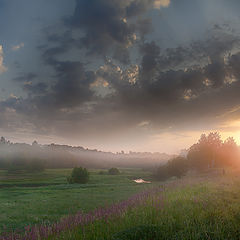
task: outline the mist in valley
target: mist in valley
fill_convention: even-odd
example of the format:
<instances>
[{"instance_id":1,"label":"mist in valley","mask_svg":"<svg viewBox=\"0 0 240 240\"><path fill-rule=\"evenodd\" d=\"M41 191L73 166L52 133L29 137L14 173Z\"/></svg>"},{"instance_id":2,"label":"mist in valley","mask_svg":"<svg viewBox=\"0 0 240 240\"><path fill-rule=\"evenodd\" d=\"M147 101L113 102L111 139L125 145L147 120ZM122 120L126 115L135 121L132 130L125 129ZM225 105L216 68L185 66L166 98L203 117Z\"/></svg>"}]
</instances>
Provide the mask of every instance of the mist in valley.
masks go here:
<instances>
[{"instance_id":1,"label":"mist in valley","mask_svg":"<svg viewBox=\"0 0 240 240\"><path fill-rule=\"evenodd\" d=\"M0 137L0 207L0 240L169 240L173 239L186 240L224 239L239 240L240 210L240 51L240 0L52 0L48 1L14 0L0 0Z\"/></svg>"}]
</instances>

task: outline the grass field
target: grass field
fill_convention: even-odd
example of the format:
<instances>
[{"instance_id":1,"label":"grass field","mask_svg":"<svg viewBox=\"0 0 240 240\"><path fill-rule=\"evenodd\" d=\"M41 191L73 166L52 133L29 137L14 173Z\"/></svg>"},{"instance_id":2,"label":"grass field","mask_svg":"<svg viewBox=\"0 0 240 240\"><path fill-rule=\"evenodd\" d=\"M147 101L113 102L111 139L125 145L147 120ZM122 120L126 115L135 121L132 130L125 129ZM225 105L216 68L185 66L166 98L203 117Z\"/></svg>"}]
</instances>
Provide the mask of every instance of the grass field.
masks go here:
<instances>
[{"instance_id":1,"label":"grass field","mask_svg":"<svg viewBox=\"0 0 240 240\"><path fill-rule=\"evenodd\" d=\"M150 173L139 170L124 169L120 176L99 175L97 170L91 170L91 183L84 185L67 185L65 178L71 171L67 170L48 170L43 174L34 177L34 183L57 183L61 185L51 185L39 187L31 187L31 175L28 180L22 180L26 183L30 183L30 187L14 187L14 184L21 182L22 175L19 179L1 173L5 183L12 186L0 189L1 219L0 225L6 224L8 229L18 229L30 224L45 222L59 222L53 225L48 224L34 230L24 239L31 240L47 239L52 240L180 240L239 240L240 236L240 172L229 172L225 175L208 173L204 175L190 176L165 182L154 183L147 185L136 185L131 179L142 177L146 179L150 178ZM39 238L39 234L48 238ZM84 212L76 214L80 209Z\"/></svg>"},{"instance_id":2,"label":"grass field","mask_svg":"<svg viewBox=\"0 0 240 240\"><path fill-rule=\"evenodd\" d=\"M120 214L114 214L107 219L101 218L85 226L79 226L71 231L69 229L59 235L53 236L48 239L97 240L204 240L208 239L213 240L240 240L240 180L239 176L232 176L225 176L201 178L190 178L168 184L151 193L145 200L139 202L137 206L131 206Z\"/></svg>"},{"instance_id":3,"label":"grass field","mask_svg":"<svg viewBox=\"0 0 240 240\"><path fill-rule=\"evenodd\" d=\"M115 201L124 199L146 187L146 185L137 185L131 180L140 177L144 177L149 178L150 173L139 170L122 169L120 175L115 176L98 174L99 170L90 170L90 182L84 185L78 184L71 185L67 184L66 177L70 175L71 169L55 169L53 170L47 170L42 173L32 174L9 175L4 171L0 171L0 232L21 229L26 225L39 224L43 222L54 222L66 215L73 214L80 210L86 212L100 206L113 203Z\"/></svg>"}]
</instances>

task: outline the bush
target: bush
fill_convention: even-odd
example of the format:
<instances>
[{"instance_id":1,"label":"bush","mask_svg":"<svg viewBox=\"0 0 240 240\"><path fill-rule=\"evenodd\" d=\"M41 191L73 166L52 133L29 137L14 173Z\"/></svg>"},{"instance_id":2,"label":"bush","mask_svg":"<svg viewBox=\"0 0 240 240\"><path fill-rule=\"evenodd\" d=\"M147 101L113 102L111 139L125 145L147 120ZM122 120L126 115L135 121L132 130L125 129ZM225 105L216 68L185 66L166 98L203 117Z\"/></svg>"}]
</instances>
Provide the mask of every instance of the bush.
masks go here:
<instances>
[{"instance_id":1,"label":"bush","mask_svg":"<svg viewBox=\"0 0 240 240\"><path fill-rule=\"evenodd\" d=\"M157 239L161 239L160 236L160 230L158 227L154 226L140 226L132 228L131 228L122 232L118 233L117 234L113 236L112 240L144 240Z\"/></svg>"},{"instance_id":2,"label":"bush","mask_svg":"<svg viewBox=\"0 0 240 240\"><path fill-rule=\"evenodd\" d=\"M187 161L185 158L178 156L180 157L173 158L173 159L168 161L168 163L164 165L159 167L156 172L155 176L158 180L163 181L169 179L167 178L175 177L180 178L186 174L188 170L188 166Z\"/></svg>"},{"instance_id":3,"label":"bush","mask_svg":"<svg viewBox=\"0 0 240 240\"><path fill-rule=\"evenodd\" d=\"M86 183L89 181L89 173L86 168L78 167L80 168L76 167L72 170L71 176L67 178L68 183L72 184L75 183L85 184Z\"/></svg>"},{"instance_id":4,"label":"bush","mask_svg":"<svg viewBox=\"0 0 240 240\"><path fill-rule=\"evenodd\" d=\"M188 170L188 168L187 163L185 158L181 157L177 157L173 159L168 162L167 166L169 175L172 176L176 176L174 177L180 178L185 175Z\"/></svg>"},{"instance_id":5,"label":"bush","mask_svg":"<svg viewBox=\"0 0 240 240\"><path fill-rule=\"evenodd\" d=\"M116 175L120 174L120 171L116 168L112 168L108 170L108 173L111 175Z\"/></svg>"},{"instance_id":6,"label":"bush","mask_svg":"<svg viewBox=\"0 0 240 240\"><path fill-rule=\"evenodd\" d=\"M162 165L164 166L160 166L157 170L155 174L155 178L160 181L163 181L169 178L170 176L169 174L167 165Z\"/></svg>"}]
</instances>

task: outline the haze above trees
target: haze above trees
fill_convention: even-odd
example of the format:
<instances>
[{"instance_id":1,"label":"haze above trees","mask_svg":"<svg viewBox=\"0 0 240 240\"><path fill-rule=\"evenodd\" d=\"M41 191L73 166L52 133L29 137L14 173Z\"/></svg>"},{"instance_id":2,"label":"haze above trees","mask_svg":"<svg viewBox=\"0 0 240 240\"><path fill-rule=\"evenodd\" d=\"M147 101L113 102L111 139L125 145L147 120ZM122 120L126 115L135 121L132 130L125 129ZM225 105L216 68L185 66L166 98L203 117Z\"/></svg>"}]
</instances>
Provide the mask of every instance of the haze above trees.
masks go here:
<instances>
[{"instance_id":1,"label":"haze above trees","mask_svg":"<svg viewBox=\"0 0 240 240\"><path fill-rule=\"evenodd\" d=\"M76 147L65 145L49 144L51 145L41 145L34 141L32 145L21 143L12 143L3 137L0 140L0 169L12 169L19 166L18 170L26 170L26 166L33 162L37 162L43 164L45 168L71 168L79 166L90 168L109 168L109 166L114 167L129 167L148 168L154 167L166 162L174 156L163 153L150 153L146 152L144 153L132 152L128 153L120 152L122 153L102 152L102 151L86 149L80 146Z\"/></svg>"}]
</instances>

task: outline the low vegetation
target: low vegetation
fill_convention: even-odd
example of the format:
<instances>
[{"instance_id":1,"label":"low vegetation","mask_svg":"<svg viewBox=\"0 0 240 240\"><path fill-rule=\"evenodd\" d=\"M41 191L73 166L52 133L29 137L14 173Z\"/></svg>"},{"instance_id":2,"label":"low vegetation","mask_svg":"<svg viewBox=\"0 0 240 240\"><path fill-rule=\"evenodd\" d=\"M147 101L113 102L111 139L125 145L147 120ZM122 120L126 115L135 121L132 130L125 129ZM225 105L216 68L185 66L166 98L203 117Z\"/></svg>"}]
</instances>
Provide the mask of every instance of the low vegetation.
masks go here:
<instances>
[{"instance_id":1,"label":"low vegetation","mask_svg":"<svg viewBox=\"0 0 240 240\"><path fill-rule=\"evenodd\" d=\"M131 180L136 174L146 179L150 179L151 173L137 169L121 169L121 175L109 175L106 168L104 175L99 175L99 170L89 170L90 176L88 184L67 184L67 177L71 175L73 169L46 169L45 171L37 173L32 173L26 172L15 175L9 175L6 170L0 170L0 237L2 232L6 232L19 230L23 230L25 226L31 226L35 224L48 223L53 223L65 216L74 214L79 211L86 213L98 207L109 205L117 201L123 200L140 191L143 191L149 185L136 184Z\"/></svg>"},{"instance_id":2,"label":"low vegetation","mask_svg":"<svg viewBox=\"0 0 240 240\"><path fill-rule=\"evenodd\" d=\"M184 176L187 172L188 171L188 167L186 161L186 159L182 157L177 157L168 161L167 164L164 165L159 167L156 172L155 175L156 179L163 181L171 177L175 177L180 178Z\"/></svg>"},{"instance_id":3,"label":"low vegetation","mask_svg":"<svg viewBox=\"0 0 240 240\"><path fill-rule=\"evenodd\" d=\"M70 175L67 179L68 183L73 184L73 183L86 184L89 180L89 173L87 169L85 168L80 167L76 167L72 170L71 177Z\"/></svg>"},{"instance_id":4,"label":"low vegetation","mask_svg":"<svg viewBox=\"0 0 240 240\"><path fill-rule=\"evenodd\" d=\"M207 135L202 135L199 141L190 148L186 156L174 157L159 167L152 178L152 173L136 169L123 169L113 168L106 170L88 170L84 168L45 170L40 165L22 164L14 164L15 169L11 170L10 166L5 166L4 170L0 170L0 206L1 210L0 221L0 230L3 240L56 240L60 239L76 240L150 240L165 240L174 239L195 240L216 239L223 240L227 239L238 240L240 233L239 229L240 195L240 181L239 172L233 172L239 165L239 148L231 137L223 142L218 133L211 133ZM150 184L136 184L133 180L137 178L147 180ZM19 229L20 233L15 232Z\"/></svg>"},{"instance_id":5,"label":"low vegetation","mask_svg":"<svg viewBox=\"0 0 240 240\"><path fill-rule=\"evenodd\" d=\"M73 231L67 231L63 234L51 237L51 239L108 240L138 240L140 239L147 240L151 239L156 240L164 240L175 239L194 240L217 239L224 240L229 239L234 240L238 240L240 232L239 227L239 217L240 205L238 204L240 199L240 182L239 177L236 178L231 176L225 178L219 177L208 180L200 179L190 179L182 181L178 181L154 189L135 196L134 205L130 202L134 197L119 204L127 207L123 210L118 206L114 212L110 216L103 215L83 228L81 224Z\"/></svg>"},{"instance_id":6,"label":"low vegetation","mask_svg":"<svg viewBox=\"0 0 240 240\"><path fill-rule=\"evenodd\" d=\"M111 175L116 175L120 174L120 172L118 168L112 168L108 170L108 173Z\"/></svg>"},{"instance_id":7,"label":"low vegetation","mask_svg":"<svg viewBox=\"0 0 240 240\"><path fill-rule=\"evenodd\" d=\"M153 225L140 225L142 226L133 227L118 233L113 236L112 240L135 240L142 239L140 240L158 239L156 238L160 239L161 235L160 234L159 228Z\"/></svg>"},{"instance_id":8,"label":"low vegetation","mask_svg":"<svg viewBox=\"0 0 240 240\"><path fill-rule=\"evenodd\" d=\"M116 202L110 206L100 207L87 213L79 212L77 214L63 218L55 224L51 225L43 225L36 228L30 228L25 233L25 238L19 239L32 240L46 239L53 240L62 240L66 239L71 240L140 240L149 240L149 236L154 240L167 240L171 239L198 240L213 239L226 240L224 239L238 240L240 232L239 227L239 219L240 205L238 204L240 199L240 182L239 173L225 176L207 176L186 178L169 182L150 188L132 196L126 200ZM2 238L11 240L14 238Z\"/></svg>"}]
</instances>

